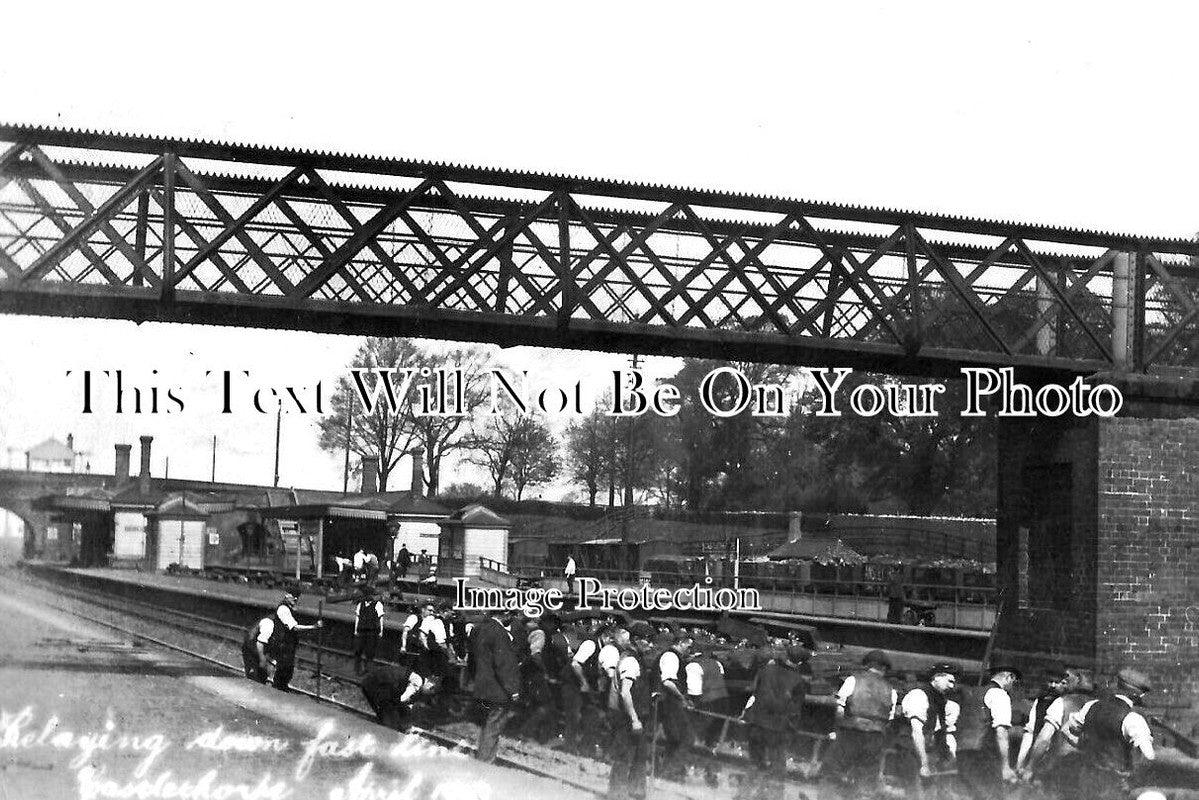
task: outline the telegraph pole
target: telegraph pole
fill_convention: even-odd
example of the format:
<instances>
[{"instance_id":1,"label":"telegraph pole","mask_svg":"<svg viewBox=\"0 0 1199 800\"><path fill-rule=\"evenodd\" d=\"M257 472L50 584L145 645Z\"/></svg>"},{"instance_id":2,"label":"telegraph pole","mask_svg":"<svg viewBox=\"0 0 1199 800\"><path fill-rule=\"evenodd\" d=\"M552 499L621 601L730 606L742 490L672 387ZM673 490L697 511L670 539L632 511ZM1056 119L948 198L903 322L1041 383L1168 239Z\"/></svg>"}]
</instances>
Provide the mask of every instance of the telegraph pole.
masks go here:
<instances>
[{"instance_id":1,"label":"telegraph pole","mask_svg":"<svg viewBox=\"0 0 1199 800\"><path fill-rule=\"evenodd\" d=\"M275 445L274 476L273 486L277 488L279 484L279 471L280 453L281 431L281 402L277 414L276 438Z\"/></svg>"},{"instance_id":2,"label":"telegraph pole","mask_svg":"<svg viewBox=\"0 0 1199 800\"><path fill-rule=\"evenodd\" d=\"M212 445L212 454L211 477L211 482L215 483L216 452L217 444L217 436L214 434Z\"/></svg>"},{"instance_id":3,"label":"telegraph pole","mask_svg":"<svg viewBox=\"0 0 1199 800\"><path fill-rule=\"evenodd\" d=\"M629 521L633 511L633 489L632 485L633 469L634 429L634 417L628 416L626 423L626 450L624 462L624 499L623 503L625 510L622 526L622 539L628 541ZM641 365L639 354L634 353L631 357L630 363L633 370L639 369Z\"/></svg>"},{"instance_id":4,"label":"telegraph pole","mask_svg":"<svg viewBox=\"0 0 1199 800\"><path fill-rule=\"evenodd\" d=\"M348 480L350 468L350 456L352 432L353 415L354 409L353 396L349 391L347 386L347 419L343 475L343 493L348 493Z\"/></svg>"}]
</instances>

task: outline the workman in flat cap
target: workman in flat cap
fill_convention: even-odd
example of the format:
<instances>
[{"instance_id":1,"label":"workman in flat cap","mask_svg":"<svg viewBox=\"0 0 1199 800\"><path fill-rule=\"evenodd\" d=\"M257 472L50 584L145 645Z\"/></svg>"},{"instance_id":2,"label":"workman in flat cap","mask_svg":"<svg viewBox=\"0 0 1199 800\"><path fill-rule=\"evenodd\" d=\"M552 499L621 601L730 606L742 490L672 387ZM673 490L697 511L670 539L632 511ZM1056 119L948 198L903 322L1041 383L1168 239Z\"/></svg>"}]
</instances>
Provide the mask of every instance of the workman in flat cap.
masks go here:
<instances>
[{"instance_id":1,"label":"workman in flat cap","mask_svg":"<svg viewBox=\"0 0 1199 800\"><path fill-rule=\"evenodd\" d=\"M949 696L956 686L956 669L949 664L938 664L930 669L927 680L905 694L900 705L900 713L908 722L909 736L902 738L902 742L910 745L916 760L920 779L931 777L933 773L933 755L940 755L952 761L957 757L956 728L961 705Z\"/></svg>"},{"instance_id":2,"label":"workman in flat cap","mask_svg":"<svg viewBox=\"0 0 1199 800\"><path fill-rule=\"evenodd\" d=\"M754 798L775 798L783 796L788 746L792 732L798 729L806 696L810 685L808 663L812 652L800 645L791 645L782 650L759 671L754 681L752 692L741 715L749 725L747 734L750 756L756 768L742 784L737 794L738 800Z\"/></svg>"},{"instance_id":3,"label":"workman in flat cap","mask_svg":"<svg viewBox=\"0 0 1199 800\"><path fill-rule=\"evenodd\" d=\"M1128 779L1134 769L1145 761L1153 761L1156 757L1151 730L1145 717L1135 709L1142 704L1144 696L1152 690L1152 683L1146 674L1136 669L1126 667L1117 672L1115 691L1106 697L1090 701L1070 717L1065 733L1069 737L1076 737L1078 750L1076 779L1069 783L1066 797L1081 800L1106 800L1127 797L1129 789Z\"/></svg>"},{"instance_id":4,"label":"workman in flat cap","mask_svg":"<svg viewBox=\"0 0 1199 800\"><path fill-rule=\"evenodd\" d=\"M656 665L652 657L654 630L646 621L635 621L628 627L628 639L620 638L621 655L609 695L609 708L612 715L613 731L609 749L611 760L608 793L610 800L645 800L647 787L647 767L655 722L653 712L652 694Z\"/></svg>"},{"instance_id":5,"label":"workman in flat cap","mask_svg":"<svg viewBox=\"0 0 1199 800\"><path fill-rule=\"evenodd\" d=\"M988 668L989 680L977 689L961 691L960 701L961 707L957 731L957 761L959 777L976 798L1003 797L1006 792L1004 785L1017 782L1018 777L1011 760L1010 742L1013 717L1010 690L1022 677L1022 671L1011 663L999 663Z\"/></svg>"},{"instance_id":6,"label":"workman in flat cap","mask_svg":"<svg viewBox=\"0 0 1199 800\"><path fill-rule=\"evenodd\" d=\"M323 620L312 624L300 624L292 612L302 592L298 586L290 585L283 591L279 604L271 614L261 619L248 630L242 646L243 658L247 677L265 684L269 662L273 662L275 667L272 685L282 691L289 691L289 685L294 672L294 665L299 633L323 628Z\"/></svg>"},{"instance_id":7,"label":"workman in flat cap","mask_svg":"<svg viewBox=\"0 0 1199 800\"><path fill-rule=\"evenodd\" d=\"M890 659L882 650L872 650L863 657L860 668L844 679L836 694L835 738L822 764L822 774L828 778L878 787L881 757L888 744L887 730L890 722L897 715L898 693L885 676L891 667Z\"/></svg>"}]
</instances>

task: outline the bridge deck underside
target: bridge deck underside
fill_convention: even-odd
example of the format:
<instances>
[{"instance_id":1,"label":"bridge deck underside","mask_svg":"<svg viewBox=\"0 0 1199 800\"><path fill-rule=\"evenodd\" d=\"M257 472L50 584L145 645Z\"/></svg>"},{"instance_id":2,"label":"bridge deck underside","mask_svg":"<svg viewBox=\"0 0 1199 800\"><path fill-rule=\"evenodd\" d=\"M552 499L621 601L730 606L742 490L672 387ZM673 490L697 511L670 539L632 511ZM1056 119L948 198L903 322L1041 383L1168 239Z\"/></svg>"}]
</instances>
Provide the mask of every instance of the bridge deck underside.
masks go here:
<instances>
[{"instance_id":1,"label":"bridge deck underside","mask_svg":"<svg viewBox=\"0 0 1199 800\"><path fill-rule=\"evenodd\" d=\"M1199 367L1199 281L1193 243L686 190L416 163L198 143L181 143L0 126L0 186L0 311L178 321L709 356L788 363L849 365L915 374L949 374L962 365L1013 366L1056 373Z\"/></svg>"}]
</instances>

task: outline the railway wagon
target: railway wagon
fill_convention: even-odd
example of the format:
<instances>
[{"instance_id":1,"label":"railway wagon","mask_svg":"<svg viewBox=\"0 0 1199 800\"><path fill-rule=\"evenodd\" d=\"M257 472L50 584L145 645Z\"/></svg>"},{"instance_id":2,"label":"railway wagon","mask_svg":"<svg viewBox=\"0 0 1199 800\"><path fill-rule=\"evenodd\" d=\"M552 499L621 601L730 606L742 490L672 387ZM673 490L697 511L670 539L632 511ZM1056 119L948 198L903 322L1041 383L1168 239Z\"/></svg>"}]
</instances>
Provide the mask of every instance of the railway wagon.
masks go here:
<instances>
[{"instance_id":1,"label":"railway wagon","mask_svg":"<svg viewBox=\"0 0 1199 800\"><path fill-rule=\"evenodd\" d=\"M568 556L573 556L579 570L589 572L598 577L609 575L636 573L646 569L646 562L657 557L682 555L679 543L663 539L626 540L618 538L604 538L577 542L550 542L547 546L548 561L547 568L560 570L566 563Z\"/></svg>"}]
</instances>

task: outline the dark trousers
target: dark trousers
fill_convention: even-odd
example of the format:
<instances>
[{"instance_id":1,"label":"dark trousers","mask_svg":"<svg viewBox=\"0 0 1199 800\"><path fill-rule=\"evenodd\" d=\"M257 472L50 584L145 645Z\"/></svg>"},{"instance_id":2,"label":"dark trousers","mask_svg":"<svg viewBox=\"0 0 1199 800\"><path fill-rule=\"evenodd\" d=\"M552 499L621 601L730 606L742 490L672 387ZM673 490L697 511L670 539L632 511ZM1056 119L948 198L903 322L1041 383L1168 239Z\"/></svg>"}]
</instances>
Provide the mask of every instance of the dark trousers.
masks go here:
<instances>
[{"instance_id":1,"label":"dark trousers","mask_svg":"<svg viewBox=\"0 0 1199 800\"><path fill-rule=\"evenodd\" d=\"M664 693L660 705L660 709L665 743L661 773L662 777L674 780L681 780L685 778L691 748L694 738L690 717L681 699L670 693Z\"/></svg>"},{"instance_id":2,"label":"dark trousers","mask_svg":"<svg viewBox=\"0 0 1199 800\"><path fill-rule=\"evenodd\" d=\"M626 716L621 712L622 719L616 723L609 747L609 755L612 761L608 790L608 800L642 800L646 797L647 781L647 764L649 756L650 739L645 730L634 732Z\"/></svg>"},{"instance_id":3,"label":"dark trousers","mask_svg":"<svg viewBox=\"0 0 1199 800\"><path fill-rule=\"evenodd\" d=\"M725 731L726 720L716 718L701 717L696 718L703 730L702 739L704 746L711 748L715 747L720 740L722 731ZM734 708L735 704L732 698L725 697L697 703L697 707L712 713L736 717L739 712L740 708Z\"/></svg>"},{"instance_id":4,"label":"dark trousers","mask_svg":"<svg viewBox=\"0 0 1199 800\"><path fill-rule=\"evenodd\" d=\"M771 800L783 796L786 773L786 762L788 737L786 731L769 729L756 725L750 725L747 733L750 758L755 768L742 784L736 796L740 800L748 800L752 798L767 798Z\"/></svg>"},{"instance_id":5,"label":"dark trousers","mask_svg":"<svg viewBox=\"0 0 1199 800\"><path fill-rule=\"evenodd\" d=\"M582 733L582 718L583 696L576 677L572 674L564 677L558 685L563 719L563 734L566 745L569 749L577 749Z\"/></svg>"},{"instance_id":6,"label":"dark trousers","mask_svg":"<svg viewBox=\"0 0 1199 800\"><path fill-rule=\"evenodd\" d=\"M501 702L480 700L479 703L483 717L475 757L479 760L490 764L495 760L498 749L499 736L506 725L516 711L509 702Z\"/></svg>"},{"instance_id":7,"label":"dark trousers","mask_svg":"<svg viewBox=\"0 0 1199 800\"><path fill-rule=\"evenodd\" d=\"M246 677L259 683L266 684L268 677L268 671L260 666L256 644L254 640L243 641L242 649L243 663Z\"/></svg>"},{"instance_id":8,"label":"dark trousers","mask_svg":"<svg viewBox=\"0 0 1199 800\"><path fill-rule=\"evenodd\" d=\"M394 730L400 731L406 729L409 710L398 698L396 687L379 687L378 685L364 684L363 689L364 696L381 724Z\"/></svg>"},{"instance_id":9,"label":"dark trousers","mask_svg":"<svg viewBox=\"0 0 1199 800\"><path fill-rule=\"evenodd\" d=\"M353 650L356 663L356 671L361 671L372 663L376 655L380 634L379 630L366 630L355 634Z\"/></svg>"},{"instance_id":10,"label":"dark trousers","mask_svg":"<svg viewBox=\"0 0 1199 800\"><path fill-rule=\"evenodd\" d=\"M878 783L882 756L888 745L887 734L883 731L873 732L841 727L837 732L837 736L822 761L822 776L833 779L839 779L866 786Z\"/></svg>"},{"instance_id":11,"label":"dark trousers","mask_svg":"<svg viewBox=\"0 0 1199 800\"><path fill-rule=\"evenodd\" d=\"M959 751L957 757L958 781L974 800L997 800L1006 796L1006 788L1002 778L1002 771L998 752L988 749Z\"/></svg>"},{"instance_id":12,"label":"dark trousers","mask_svg":"<svg viewBox=\"0 0 1199 800\"><path fill-rule=\"evenodd\" d=\"M544 744L553 736L555 724L553 703L549 684L543 671L531 665L525 671L522 682L522 698L525 708L525 715L521 725L521 735L526 738L530 738Z\"/></svg>"},{"instance_id":13,"label":"dark trousers","mask_svg":"<svg viewBox=\"0 0 1199 800\"><path fill-rule=\"evenodd\" d=\"M293 639L283 643L277 650L275 654L275 669L272 684L275 688L287 690L294 673L295 657L297 642Z\"/></svg>"}]
</instances>

